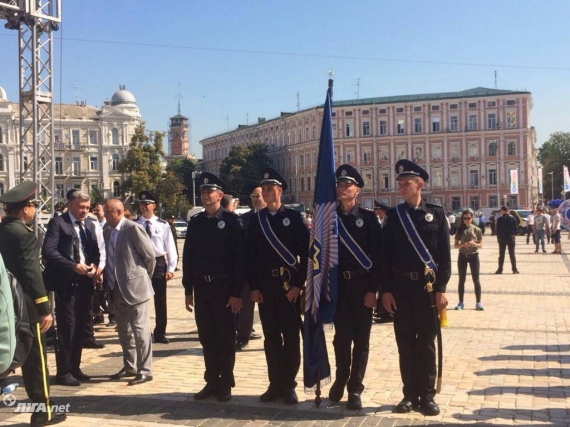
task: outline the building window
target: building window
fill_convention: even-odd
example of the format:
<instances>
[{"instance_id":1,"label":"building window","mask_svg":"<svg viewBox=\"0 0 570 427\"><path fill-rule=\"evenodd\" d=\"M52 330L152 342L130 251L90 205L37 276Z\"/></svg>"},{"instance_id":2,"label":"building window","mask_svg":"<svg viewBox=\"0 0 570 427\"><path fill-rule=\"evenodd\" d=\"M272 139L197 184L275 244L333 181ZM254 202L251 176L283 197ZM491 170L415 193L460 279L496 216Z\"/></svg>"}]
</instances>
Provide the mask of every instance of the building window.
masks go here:
<instances>
[{"instance_id":1,"label":"building window","mask_svg":"<svg viewBox=\"0 0 570 427\"><path fill-rule=\"evenodd\" d=\"M79 176L80 174L80 158L78 157L73 157L72 160L72 174L75 176Z\"/></svg>"},{"instance_id":2,"label":"building window","mask_svg":"<svg viewBox=\"0 0 570 427\"><path fill-rule=\"evenodd\" d=\"M508 112L507 115L507 127L510 129L514 129L516 126L516 115L514 111L512 112Z\"/></svg>"},{"instance_id":3,"label":"building window","mask_svg":"<svg viewBox=\"0 0 570 427\"><path fill-rule=\"evenodd\" d=\"M112 144L115 145L119 145L119 132L117 128L113 128L111 132L112 136Z\"/></svg>"},{"instance_id":4,"label":"building window","mask_svg":"<svg viewBox=\"0 0 570 427\"><path fill-rule=\"evenodd\" d=\"M432 111L438 111L440 110L440 106L438 105L433 105L431 108Z\"/></svg>"},{"instance_id":5,"label":"building window","mask_svg":"<svg viewBox=\"0 0 570 427\"><path fill-rule=\"evenodd\" d=\"M346 162L350 162L353 161L354 158L353 151L352 149L347 149L346 154Z\"/></svg>"},{"instance_id":6,"label":"building window","mask_svg":"<svg viewBox=\"0 0 570 427\"><path fill-rule=\"evenodd\" d=\"M488 124L487 125L489 130L492 130L497 128L496 115L497 114L491 113L487 115L487 120Z\"/></svg>"},{"instance_id":7,"label":"building window","mask_svg":"<svg viewBox=\"0 0 570 427\"><path fill-rule=\"evenodd\" d=\"M468 120L468 130L473 131L477 130L477 116L475 115L469 115Z\"/></svg>"},{"instance_id":8,"label":"building window","mask_svg":"<svg viewBox=\"0 0 570 427\"><path fill-rule=\"evenodd\" d=\"M0 154L0 171L5 171L4 164L4 158L2 154Z\"/></svg>"},{"instance_id":9,"label":"building window","mask_svg":"<svg viewBox=\"0 0 570 427\"><path fill-rule=\"evenodd\" d=\"M432 178L433 186L438 187L442 187L443 182L442 175L442 170L439 168L432 170Z\"/></svg>"},{"instance_id":10,"label":"building window","mask_svg":"<svg viewBox=\"0 0 570 427\"><path fill-rule=\"evenodd\" d=\"M379 109L379 114L385 114L387 113L387 109Z\"/></svg>"},{"instance_id":11,"label":"building window","mask_svg":"<svg viewBox=\"0 0 570 427\"><path fill-rule=\"evenodd\" d=\"M386 172L382 172L380 178L380 186L383 190L387 190L389 187L389 174Z\"/></svg>"},{"instance_id":12,"label":"building window","mask_svg":"<svg viewBox=\"0 0 570 427\"><path fill-rule=\"evenodd\" d=\"M454 189L455 188L459 187L461 182L460 179L460 171L456 169L451 171L451 185Z\"/></svg>"},{"instance_id":13,"label":"building window","mask_svg":"<svg viewBox=\"0 0 570 427\"><path fill-rule=\"evenodd\" d=\"M461 197L458 197L456 196L451 198L451 202L452 206L451 207L453 211L457 210L461 208Z\"/></svg>"},{"instance_id":14,"label":"building window","mask_svg":"<svg viewBox=\"0 0 570 427\"><path fill-rule=\"evenodd\" d=\"M353 136L352 127L352 123L346 123L345 126L345 137L351 137Z\"/></svg>"},{"instance_id":15,"label":"building window","mask_svg":"<svg viewBox=\"0 0 570 427\"><path fill-rule=\"evenodd\" d=\"M371 149L369 148L364 148L362 152L363 153L362 158L363 156L363 162L367 164L370 163L371 159Z\"/></svg>"},{"instance_id":16,"label":"building window","mask_svg":"<svg viewBox=\"0 0 570 427\"><path fill-rule=\"evenodd\" d=\"M4 128L0 127L0 144L3 144L4 143L3 136L3 129Z\"/></svg>"},{"instance_id":17,"label":"building window","mask_svg":"<svg viewBox=\"0 0 570 427\"><path fill-rule=\"evenodd\" d=\"M488 203L489 208L498 208L498 199L496 195L493 195L489 196L489 205Z\"/></svg>"},{"instance_id":18,"label":"building window","mask_svg":"<svg viewBox=\"0 0 570 427\"><path fill-rule=\"evenodd\" d=\"M120 163L118 154L113 154L112 157L112 170L114 171L118 171L119 169L119 163Z\"/></svg>"},{"instance_id":19,"label":"building window","mask_svg":"<svg viewBox=\"0 0 570 427\"><path fill-rule=\"evenodd\" d=\"M398 113L402 113L404 112L404 108L402 107L398 107L397 109L396 107L396 112Z\"/></svg>"},{"instance_id":20,"label":"building window","mask_svg":"<svg viewBox=\"0 0 570 427\"><path fill-rule=\"evenodd\" d=\"M458 104L450 104L449 108L452 110L456 109L458 108Z\"/></svg>"},{"instance_id":21,"label":"building window","mask_svg":"<svg viewBox=\"0 0 570 427\"><path fill-rule=\"evenodd\" d=\"M90 170L93 171L97 171L98 169L98 158L97 156L94 156L90 157Z\"/></svg>"},{"instance_id":22,"label":"building window","mask_svg":"<svg viewBox=\"0 0 570 427\"><path fill-rule=\"evenodd\" d=\"M496 156L497 154L497 145L498 145L496 141L493 141L488 144L488 155L491 156Z\"/></svg>"},{"instance_id":23,"label":"building window","mask_svg":"<svg viewBox=\"0 0 570 427\"><path fill-rule=\"evenodd\" d=\"M61 157L56 157L55 160L55 171L56 175L63 175L63 158Z\"/></svg>"},{"instance_id":24,"label":"building window","mask_svg":"<svg viewBox=\"0 0 570 427\"><path fill-rule=\"evenodd\" d=\"M4 194L5 188L3 183L0 183L0 196Z\"/></svg>"},{"instance_id":25,"label":"building window","mask_svg":"<svg viewBox=\"0 0 570 427\"><path fill-rule=\"evenodd\" d=\"M422 119L420 118L414 118L414 133L422 133Z\"/></svg>"},{"instance_id":26,"label":"building window","mask_svg":"<svg viewBox=\"0 0 570 427\"><path fill-rule=\"evenodd\" d=\"M510 106L514 106L515 104L515 100L507 100L506 103L506 105Z\"/></svg>"},{"instance_id":27,"label":"building window","mask_svg":"<svg viewBox=\"0 0 570 427\"><path fill-rule=\"evenodd\" d=\"M516 155L516 145L514 141L510 141L507 146L508 150L508 154L509 156L513 156Z\"/></svg>"},{"instance_id":28,"label":"building window","mask_svg":"<svg viewBox=\"0 0 570 427\"><path fill-rule=\"evenodd\" d=\"M363 110L362 113L364 115L369 115L369 110Z\"/></svg>"},{"instance_id":29,"label":"building window","mask_svg":"<svg viewBox=\"0 0 570 427\"><path fill-rule=\"evenodd\" d=\"M495 169L488 169L488 185L497 185L497 170Z\"/></svg>"},{"instance_id":30,"label":"building window","mask_svg":"<svg viewBox=\"0 0 570 427\"><path fill-rule=\"evenodd\" d=\"M450 131L458 131L458 116L451 116L450 119Z\"/></svg>"},{"instance_id":31,"label":"building window","mask_svg":"<svg viewBox=\"0 0 570 427\"><path fill-rule=\"evenodd\" d=\"M64 186L63 184L56 184L56 191L55 196L56 200L59 200L64 198L65 197Z\"/></svg>"},{"instance_id":32,"label":"building window","mask_svg":"<svg viewBox=\"0 0 570 427\"><path fill-rule=\"evenodd\" d=\"M95 130L90 130L89 133L89 143L93 145L96 145L98 142L98 132Z\"/></svg>"},{"instance_id":33,"label":"building window","mask_svg":"<svg viewBox=\"0 0 570 427\"><path fill-rule=\"evenodd\" d=\"M382 135L386 135L387 133L387 121L383 120L382 119L379 123L379 134Z\"/></svg>"},{"instance_id":34,"label":"building window","mask_svg":"<svg viewBox=\"0 0 570 427\"><path fill-rule=\"evenodd\" d=\"M404 124L404 120L402 119L398 119L397 122L397 133L400 134L404 134L405 132Z\"/></svg>"},{"instance_id":35,"label":"building window","mask_svg":"<svg viewBox=\"0 0 570 427\"><path fill-rule=\"evenodd\" d=\"M476 108L477 106L477 104L475 103L469 103L468 106L470 108Z\"/></svg>"},{"instance_id":36,"label":"building window","mask_svg":"<svg viewBox=\"0 0 570 427\"><path fill-rule=\"evenodd\" d=\"M487 103L487 107L494 107L496 106L496 102L494 101L490 101L488 102Z\"/></svg>"},{"instance_id":37,"label":"building window","mask_svg":"<svg viewBox=\"0 0 570 427\"><path fill-rule=\"evenodd\" d=\"M478 211L480 209L479 196L470 196L470 209L474 211Z\"/></svg>"},{"instance_id":38,"label":"building window","mask_svg":"<svg viewBox=\"0 0 570 427\"><path fill-rule=\"evenodd\" d=\"M345 116L352 116L353 112L352 114L352 111L346 111L345 114Z\"/></svg>"},{"instance_id":39,"label":"building window","mask_svg":"<svg viewBox=\"0 0 570 427\"><path fill-rule=\"evenodd\" d=\"M311 188L311 178L310 174L307 178L307 191L312 191Z\"/></svg>"},{"instance_id":40,"label":"building window","mask_svg":"<svg viewBox=\"0 0 570 427\"><path fill-rule=\"evenodd\" d=\"M363 121L362 136L370 136L370 123L369 121L365 121L364 123Z\"/></svg>"},{"instance_id":41,"label":"building window","mask_svg":"<svg viewBox=\"0 0 570 427\"><path fill-rule=\"evenodd\" d=\"M114 181L113 184L113 190L112 188L113 193L113 197L120 197L120 184L118 181Z\"/></svg>"},{"instance_id":42,"label":"building window","mask_svg":"<svg viewBox=\"0 0 570 427\"><path fill-rule=\"evenodd\" d=\"M304 192L305 190L305 178L303 177L301 177L301 191Z\"/></svg>"},{"instance_id":43,"label":"building window","mask_svg":"<svg viewBox=\"0 0 570 427\"><path fill-rule=\"evenodd\" d=\"M479 175L477 170L470 170L469 173L469 184L471 188L477 188L479 185Z\"/></svg>"},{"instance_id":44,"label":"building window","mask_svg":"<svg viewBox=\"0 0 570 427\"><path fill-rule=\"evenodd\" d=\"M432 118L432 132L439 132L441 131L440 126L440 119L439 117L436 117Z\"/></svg>"},{"instance_id":45,"label":"building window","mask_svg":"<svg viewBox=\"0 0 570 427\"><path fill-rule=\"evenodd\" d=\"M370 172L366 172L364 175L364 184L366 188L372 188L372 173Z\"/></svg>"},{"instance_id":46,"label":"building window","mask_svg":"<svg viewBox=\"0 0 570 427\"><path fill-rule=\"evenodd\" d=\"M304 166L304 156L301 154L299 158L299 166L302 166L300 167Z\"/></svg>"},{"instance_id":47,"label":"building window","mask_svg":"<svg viewBox=\"0 0 570 427\"><path fill-rule=\"evenodd\" d=\"M73 145L79 145L80 141L80 135L79 130L72 130L72 141Z\"/></svg>"},{"instance_id":48,"label":"building window","mask_svg":"<svg viewBox=\"0 0 570 427\"><path fill-rule=\"evenodd\" d=\"M420 106L415 106L413 110L415 112L420 112L422 111L422 107Z\"/></svg>"}]
</instances>

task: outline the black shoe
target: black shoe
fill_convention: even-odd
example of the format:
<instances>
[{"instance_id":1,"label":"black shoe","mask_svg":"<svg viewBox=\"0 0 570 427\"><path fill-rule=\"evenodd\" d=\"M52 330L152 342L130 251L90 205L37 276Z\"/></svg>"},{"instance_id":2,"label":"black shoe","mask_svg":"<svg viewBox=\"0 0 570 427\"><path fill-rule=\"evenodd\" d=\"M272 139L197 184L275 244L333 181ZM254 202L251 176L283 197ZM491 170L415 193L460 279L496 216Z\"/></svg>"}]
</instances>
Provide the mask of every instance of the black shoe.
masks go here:
<instances>
[{"instance_id":1,"label":"black shoe","mask_svg":"<svg viewBox=\"0 0 570 427\"><path fill-rule=\"evenodd\" d=\"M427 416L432 416L439 415L440 413L440 409L438 405L431 399L425 399L427 400L422 400L421 404L421 408Z\"/></svg>"},{"instance_id":2,"label":"black shoe","mask_svg":"<svg viewBox=\"0 0 570 427\"><path fill-rule=\"evenodd\" d=\"M246 347L248 346L248 342L240 342L238 341L235 345L235 350L237 351L241 351Z\"/></svg>"},{"instance_id":3,"label":"black shoe","mask_svg":"<svg viewBox=\"0 0 570 427\"><path fill-rule=\"evenodd\" d=\"M84 342L82 347L84 348L95 349L100 349L105 347L105 345L93 339L93 340L88 341Z\"/></svg>"},{"instance_id":4,"label":"black shoe","mask_svg":"<svg viewBox=\"0 0 570 427\"><path fill-rule=\"evenodd\" d=\"M170 343L169 339L164 336L160 337L156 337L155 335L153 342L156 343L168 344Z\"/></svg>"},{"instance_id":5,"label":"black shoe","mask_svg":"<svg viewBox=\"0 0 570 427\"><path fill-rule=\"evenodd\" d=\"M136 375L137 374L133 372L129 372L123 367L119 372L110 376L110 379L115 380L119 380L128 377L135 377Z\"/></svg>"},{"instance_id":6,"label":"black shoe","mask_svg":"<svg viewBox=\"0 0 570 427\"><path fill-rule=\"evenodd\" d=\"M289 405L293 405L298 403L298 398L294 388L286 390L283 393L283 400L285 404Z\"/></svg>"},{"instance_id":7,"label":"black shoe","mask_svg":"<svg viewBox=\"0 0 570 427\"><path fill-rule=\"evenodd\" d=\"M520 274L520 273L516 268L514 271L513 269L513 274Z\"/></svg>"},{"instance_id":8,"label":"black shoe","mask_svg":"<svg viewBox=\"0 0 570 427\"><path fill-rule=\"evenodd\" d=\"M502 270L498 270L493 274L502 274Z\"/></svg>"},{"instance_id":9,"label":"black shoe","mask_svg":"<svg viewBox=\"0 0 570 427\"><path fill-rule=\"evenodd\" d=\"M331 387L329 391L329 400L333 402L339 402L342 398L344 394L344 389L345 385L337 380L336 380Z\"/></svg>"},{"instance_id":10,"label":"black shoe","mask_svg":"<svg viewBox=\"0 0 570 427\"><path fill-rule=\"evenodd\" d=\"M40 427L59 424L60 423L66 420L66 414L62 413L52 413L52 416L51 420L36 419L32 419L30 425L32 427Z\"/></svg>"},{"instance_id":11,"label":"black shoe","mask_svg":"<svg viewBox=\"0 0 570 427\"><path fill-rule=\"evenodd\" d=\"M251 340L255 340L263 338L262 337L262 336L258 334L256 334L252 332L250 335L249 339Z\"/></svg>"},{"instance_id":12,"label":"black shoe","mask_svg":"<svg viewBox=\"0 0 570 427\"><path fill-rule=\"evenodd\" d=\"M348 397L347 408L347 409L352 410L359 410L362 408L362 404L360 396L358 393L349 393Z\"/></svg>"},{"instance_id":13,"label":"black shoe","mask_svg":"<svg viewBox=\"0 0 570 427\"><path fill-rule=\"evenodd\" d=\"M418 406L420 404L419 403L418 399L408 399L407 397L403 397L405 398L397 404L395 412L398 413L410 413L413 408Z\"/></svg>"},{"instance_id":14,"label":"black shoe","mask_svg":"<svg viewBox=\"0 0 570 427\"><path fill-rule=\"evenodd\" d=\"M79 370L75 372L72 373L73 377L82 382L88 381L92 378L81 371Z\"/></svg>"},{"instance_id":15,"label":"black shoe","mask_svg":"<svg viewBox=\"0 0 570 427\"><path fill-rule=\"evenodd\" d=\"M153 380L153 378L151 375L137 374L136 374L135 378L127 383L129 384L127 385L132 386L145 383Z\"/></svg>"},{"instance_id":16,"label":"black shoe","mask_svg":"<svg viewBox=\"0 0 570 427\"><path fill-rule=\"evenodd\" d=\"M58 385L67 386L80 386L81 384L82 383L70 374L60 377L56 377L56 382Z\"/></svg>"},{"instance_id":17,"label":"black shoe","mask_svg":"<svg viewBox=\"0 0 570 427\"><path fill-rule=\"evenodd\" d=\"M112 327L117 326L117 324L115 320L109 320L109 322L107 324L108 327Z\"/></svg>"},{"instance_id":18,"label":"black shoe","mask_svg":"<svg viewBox=\"0 0 570 427\"><path fill-rule=\"evenodd\" d=\"M223 388L218 391L217 396L217 400L220 402L225 402L229 401L232 397L231 392L231 388L227 387L229 388Z\"/></svg>"},{"instance_id":19,"label":"black shoe","mask_svg":"<svg viewBox=\"0 0 570 427\"><path fill-rule=\"evenodd\" d=\"M202 400L214 395L218 394L218 387L213 385L209 383L207 383L204 388L193 396L195 400Z\"/></svg>"},{"instance_id":20,"label":"black shoe","mask_svg":"<svg viewBox=\"0 0 570 427\"><path fill-rule=\"evenodd\" d=\"M280 396L281 392L275 388L271 386L270 385L266 392L263 393L260 397L260 401L265 403L270 402L277 400Z\"/></svg>"},{"instance_id":21,"label":"black shoe","mask_svg":"<svg viewBox=\"0 0 570 427\"><path fill-rule=\"evenodd\" d=\"M96 315L93 320L93 324L100 324L104 323L104 316L102 315Z\"/></svg>"}]
</instances>

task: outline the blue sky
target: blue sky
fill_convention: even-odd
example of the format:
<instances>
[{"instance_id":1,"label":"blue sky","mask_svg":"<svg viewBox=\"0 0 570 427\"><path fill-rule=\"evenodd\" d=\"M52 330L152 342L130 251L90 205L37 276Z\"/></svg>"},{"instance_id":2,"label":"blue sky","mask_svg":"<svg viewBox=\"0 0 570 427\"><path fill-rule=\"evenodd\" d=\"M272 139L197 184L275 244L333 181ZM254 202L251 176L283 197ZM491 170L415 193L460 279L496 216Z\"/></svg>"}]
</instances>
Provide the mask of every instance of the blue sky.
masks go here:
<instances>
[{"instance_id":1,"label":"blue sky","mask_svg":"<svg viewBox=\"0 0 570 427\"><path fill-rule=\"evenodd\" d=\"M63 22L55 42L55 101L67 103L85 99L89 105L99 106L123 84L134 94L149 129L166 131L169 117L177 113L177 95L180 82L182 114L191 118L192 151L201 156L200 139L231 129L261 117L272 118L284 111L296 111L298 92L301 109L324 103L329 69L334 69L334 100L354 99L360 80L359 98L393 95L455 91L481 86L494 88L494 71L498 72L498 89L532 91L534 107L531 115L541 145L554 131L570 131L568 100L570 96L570 33L567 29L570 1L428 1L418 0L386 1L228 0L218 1L168 0L157 2L127 0L63 1ZM5 29L0 25L0 85L6 89L11 100L17 101L18 83L17 32Z\"/></svg>"}]
</instances>

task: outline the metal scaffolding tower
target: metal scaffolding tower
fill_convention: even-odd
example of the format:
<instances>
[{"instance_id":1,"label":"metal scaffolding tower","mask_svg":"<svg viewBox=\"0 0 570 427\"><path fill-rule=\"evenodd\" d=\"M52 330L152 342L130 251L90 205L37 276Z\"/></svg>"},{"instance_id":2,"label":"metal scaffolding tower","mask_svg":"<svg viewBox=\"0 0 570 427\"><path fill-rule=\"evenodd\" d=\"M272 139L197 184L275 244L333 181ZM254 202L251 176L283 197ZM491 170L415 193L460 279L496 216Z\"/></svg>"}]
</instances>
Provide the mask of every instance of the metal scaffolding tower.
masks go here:
<instances>
[{"instance_id":1,"label":"metal scaffolding tower","mask_svg":"<svg viewBox=\"0 0 570 427\"><path fill-rule=\"evenodd\" d=\"M55 194L54 169L54 153L53 138L54 134L53 111L53 32L58 30L61 19L61 0L0 0L0 18L7 21L5 25L7 29L19 30L19 99L20 121L19 129L20 143L19 161L20 167L20 181L33 180L38 186L36 198L42 201L34 222L34 228L37 234L39 223L42 219L40 213L48 211L52 217L54 210L53 195Z\"/></svg>"}]
</instances>

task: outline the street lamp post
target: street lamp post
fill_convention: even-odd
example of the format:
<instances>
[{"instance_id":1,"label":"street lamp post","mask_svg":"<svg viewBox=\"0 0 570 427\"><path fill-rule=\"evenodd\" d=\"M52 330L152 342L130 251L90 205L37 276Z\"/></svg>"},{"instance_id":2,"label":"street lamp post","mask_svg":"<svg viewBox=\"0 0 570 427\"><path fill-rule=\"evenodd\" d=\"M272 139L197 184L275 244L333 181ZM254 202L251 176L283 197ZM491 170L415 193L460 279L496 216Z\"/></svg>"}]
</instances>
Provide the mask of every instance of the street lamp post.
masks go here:
<instances>
[{"instance_id":1,"label":"street lamp post","mask_svg":"<svg viewBox=\"0 0 570 427\"><path fill-rule=\"evenodd\" d=\"M192 174L192 203L193 207L196 207L196 198L195 187L196 189L195 179L200 176L201 176L201 172L193 171Z\"/></svg>"},{"instance_id":2,"label":"street lamp post","mask_svg":"<svg viewBox=\"0 0 570 427\"><path fill-rule=\"evenodd\" d=\"M500 176L499 155L499 140L494 139L493 142L495 148L496 154L496 187L497 193L497 209L501 205L500 200L500 180L499 182Z\"/></svg>"},{"instance_id":3,"label":"street lamp post","mask_svg":"<svg viewBox=\"0 0 570 427\"><path fill-rule=\"evenodd\" d=\"M547 174L551 175L551 200L555 199L553 197L553 171L552 171Z\"/></svg>"}]
</instances>

